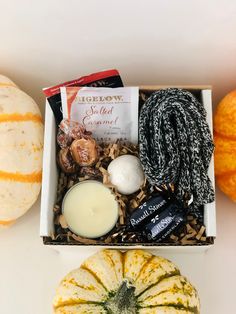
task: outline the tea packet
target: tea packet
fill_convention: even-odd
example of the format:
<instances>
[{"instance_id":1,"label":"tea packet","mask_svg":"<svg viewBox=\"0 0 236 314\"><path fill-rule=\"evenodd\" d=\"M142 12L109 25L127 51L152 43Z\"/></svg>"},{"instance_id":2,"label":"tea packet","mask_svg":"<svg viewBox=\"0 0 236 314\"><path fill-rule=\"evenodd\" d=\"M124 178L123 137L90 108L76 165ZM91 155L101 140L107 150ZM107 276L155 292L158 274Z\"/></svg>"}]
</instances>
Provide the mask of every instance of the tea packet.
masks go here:
<instances>
[{"instance_id":1,"label":"tea packet","mask_svg":"<svg viewBox=\"0 0 236 314\"><path fill-rule=\"evenodd\" d=\"M110 69L112 70L107 70L95 73L85 76L66 82L62 83L58 85L42 89L44 93L54 114L55 119L58 125L63 118L62 113L61 98L60 91L60 87L67 86L81 86L104 87L111 87L109 88L123 87L122 81L118 71L115 69Z\"/></svg>"},{"instance_id":2,"label":"tea packet","mask_svg":"<svg viewBox=\"0 0 236 314\"><path fill-rule=\"evenodd\" d=\"M138 87L108 88L78 87L60 87L62 102L63 118L78 122L84 126L88 132L92 132L92 136L100 143L115 142L118 140L121 142L129 142L134 144L138 144L138 111L139 89Z\"/></svg>"}]
</instances>

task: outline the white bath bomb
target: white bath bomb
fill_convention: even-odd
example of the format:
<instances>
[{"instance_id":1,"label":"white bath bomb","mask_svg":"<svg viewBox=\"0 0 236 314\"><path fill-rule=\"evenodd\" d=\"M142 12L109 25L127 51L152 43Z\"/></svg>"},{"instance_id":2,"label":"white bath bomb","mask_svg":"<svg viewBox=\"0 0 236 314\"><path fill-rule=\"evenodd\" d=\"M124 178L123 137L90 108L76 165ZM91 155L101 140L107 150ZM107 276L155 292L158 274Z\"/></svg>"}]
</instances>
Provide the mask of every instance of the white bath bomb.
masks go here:
<instances>
[{"instance_id":1,"label":"white bath bomb","mask_svg":"<svg viewBox=\"0 0 236 314\"><path fill-rule=\"evenodd\" d=\"M108 167L108 171L111 183L115 186L120 193L127 195L131 194L135 192L140 188L144 181L145 176L140 161L136 156L130 155L124 155L119 157L118 157L111 162Z\"/></svg>"}]
</instances>

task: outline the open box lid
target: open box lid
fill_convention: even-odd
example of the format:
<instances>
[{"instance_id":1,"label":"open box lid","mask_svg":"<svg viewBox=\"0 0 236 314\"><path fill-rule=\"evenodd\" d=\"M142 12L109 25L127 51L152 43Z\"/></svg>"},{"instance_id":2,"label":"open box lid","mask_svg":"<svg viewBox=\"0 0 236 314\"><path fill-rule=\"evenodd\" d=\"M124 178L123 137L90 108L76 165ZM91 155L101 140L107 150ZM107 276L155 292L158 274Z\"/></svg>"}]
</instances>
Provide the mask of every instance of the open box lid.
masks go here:
<instances>
[{"instance_id":1,"label":"open box lid","mask_svg":"<svg viewBox=\"0 0 236 314\"><path fill-rule=\"evenodd\" d=\"M58 177L58 172L56 162L56 125L52 110L46 101L45 120L44 154L43 157L43 177L42 182L41 205L40 232L40 236L45 237L50 237L53 233L54 229L53 218L53 210L56 198L57 183ZM211 89L209 86L171 86L172 87L183 88L190 91L200 97L203 104L207 112L207 119L211 132L213 131L212 118L212 112ZM215 202L204 205L204 224L206 228L206 233L207 237L216 237L216 213ZM215 187L214 168L214 159L212 158L208 172L214 188ZM139 90L150 91L151 92L163 88L171 87L169 86L142 86ZM158 244L158 248L160 248L160 244ZM151 246L153 249L153 244Z\"/></svg>"}]
</instances>

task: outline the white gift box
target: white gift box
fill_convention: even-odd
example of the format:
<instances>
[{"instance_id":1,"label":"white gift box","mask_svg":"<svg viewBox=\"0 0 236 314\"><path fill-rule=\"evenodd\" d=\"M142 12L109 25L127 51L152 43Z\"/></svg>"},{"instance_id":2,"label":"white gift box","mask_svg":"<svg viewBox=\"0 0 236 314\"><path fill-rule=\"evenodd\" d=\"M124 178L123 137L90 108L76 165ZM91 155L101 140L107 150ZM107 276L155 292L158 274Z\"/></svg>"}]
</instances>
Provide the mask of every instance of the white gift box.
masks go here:
<instances>
[{"instance_id":1,"label":"white gift box","mask_svg":"<svg viewBox=\"0 0 236 314\"><path fill-rule=\"evenodd\" d=\"M43 177L42 182L41 205L40 234L44 241L45 245L51 246L57 250L62 251L67 251L71 252L80 250L82 245L83 247L114 248L126 249L131 248L146 248L162 250L191 252L196 251L204 251L208 248L213 245L216 234L216 211L215 202L213 202L204 206L204 224L206 228L206 236L212 238L211 243L192 245L182 245L155 243L146 243L138 244L134 243L114 244L105 244L87 245L80 243L73 244L59 243L50 240L50 236L54 233L54 225L53 221L54 217L53 209L55 204L57 187L58 173L56 158L56 125L52 110L46 101L45 122L44 151L43 162ZM203 104L207 112L207 120L212 132L212 107L211 88L208 86L143 86L139 88L141 91L152 92L162 88L173 87L183 88L195 94ZM214 171L214 160L213 156L209 168L209 176L215 188Z\"/></svg>"}]
</instances>

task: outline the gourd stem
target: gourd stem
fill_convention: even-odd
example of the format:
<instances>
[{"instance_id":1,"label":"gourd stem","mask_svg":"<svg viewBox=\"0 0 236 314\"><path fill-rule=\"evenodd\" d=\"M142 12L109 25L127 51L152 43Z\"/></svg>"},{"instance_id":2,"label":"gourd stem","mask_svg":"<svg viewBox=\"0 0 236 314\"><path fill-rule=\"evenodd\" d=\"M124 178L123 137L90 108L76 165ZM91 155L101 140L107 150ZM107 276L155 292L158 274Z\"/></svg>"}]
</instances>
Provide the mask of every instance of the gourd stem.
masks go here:
<instances>
[{"instance_id":1,"label":"gourd stem","mask_svg":"<svg viewBox=\"0 0 236 314\"><path fill-rule=\"evenodd\" d=\"M105 304L105 308L106 308L108 313L111 314L117 314L115 313L124 314L135 314L136 312L136 306L137 306L136 302L136 298L134 294L135 288L135 287L130 285L127 281L124 281L121 285L117 291Z\"/></svg>"}]
</instances>

